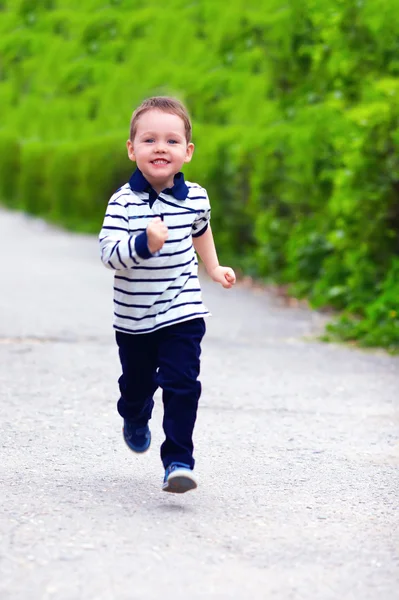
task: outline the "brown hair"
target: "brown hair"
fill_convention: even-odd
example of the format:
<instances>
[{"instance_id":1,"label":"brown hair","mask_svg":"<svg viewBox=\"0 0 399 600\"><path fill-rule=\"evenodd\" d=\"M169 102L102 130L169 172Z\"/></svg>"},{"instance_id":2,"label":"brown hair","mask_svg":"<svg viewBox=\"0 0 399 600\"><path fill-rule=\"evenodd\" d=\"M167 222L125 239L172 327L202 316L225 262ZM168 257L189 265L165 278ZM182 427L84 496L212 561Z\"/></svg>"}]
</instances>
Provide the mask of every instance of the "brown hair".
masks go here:
<instances>
[{"instance_id":1,"label":"brown hair","mask_svg":"<svg viewBox=\"0 0 399 600\"><path fill-rule=\"evenodd\" d=\"M156 96L144 100L133 113L130 124L130 139L132 142L136 134L138 119L145 113L152 109L156 109L168 113L174 114L180 117L184 123L187 143L191 142L192 128L191 121L187 110L183 104L178 100L174 98L166 96Z\"/></svg>"}]
</instances>

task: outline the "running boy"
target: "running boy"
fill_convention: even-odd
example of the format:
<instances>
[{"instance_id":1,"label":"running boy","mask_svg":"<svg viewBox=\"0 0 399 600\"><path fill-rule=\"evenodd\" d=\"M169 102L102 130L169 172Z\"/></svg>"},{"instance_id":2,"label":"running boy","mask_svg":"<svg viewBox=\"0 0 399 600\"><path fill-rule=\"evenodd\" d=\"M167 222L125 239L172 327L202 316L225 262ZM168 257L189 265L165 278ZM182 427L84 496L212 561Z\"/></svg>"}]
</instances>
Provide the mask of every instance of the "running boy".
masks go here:
<instances>
[{"instance_id":1,"label":"running boy","mask_svg":"<svg viewBox=\"0 0 399 600\"><path fill-rule=\"evenodd\" d=\"M165 440L161 447L161 457L165 470L163 491L181 493L198 487L193 472L194 464L192 439L201 387L199 380L201 343L205 330L204 317L210 314L202 302L196 253L200 256L211 279L230 289L235 282L234 270L219 265L210 225L210 205L206 190L199 185L186 181L180 168L191 160L195 148L191 140L191 122L185 107L175 99L167 97L153 97L144 101L133 113L127 147L129 159L135 162L137 167L130 180L113 195L109 202L100 236L101 257L105 266L114 270L114 325L122 370L119 382L120 397L117 408L124 421L123 434L127 446L136 453L144 452L150 447L151 435L148 424L154 404L153 396L158 387L162 387L164 411L163 425Z\"/></svg>"}]
</instances>

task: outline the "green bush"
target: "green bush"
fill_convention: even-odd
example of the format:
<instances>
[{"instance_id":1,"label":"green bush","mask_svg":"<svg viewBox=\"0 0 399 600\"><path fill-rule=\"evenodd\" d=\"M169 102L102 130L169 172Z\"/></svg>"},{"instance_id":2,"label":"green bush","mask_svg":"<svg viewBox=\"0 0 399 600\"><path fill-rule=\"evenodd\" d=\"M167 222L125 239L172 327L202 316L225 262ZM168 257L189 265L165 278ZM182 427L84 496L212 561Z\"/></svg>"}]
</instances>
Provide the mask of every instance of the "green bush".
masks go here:
<instances>
[{"instance_id":1,"label":"green bush","mask_svg":"<svg viewBox=\"0 0 399 600\"><path fill-rule=\"evenodd\" d=\"M19 140L13 134L6 131L0 132L0 198L4 199L5 203L12 206L15 202L17 186L20 173L20 163L21 145Z\"/></svg>"},{"instance_id":2,"label":"green bush","mask_svg":"<svg viewBox=\"0 0 399 600\"><path fill-rule=\"evenodd\" d=\"M399 312L398 308L399 288L399 259L394 259L385 279L379 287L373 301L366 306L362 317L352 314L349 309L333 324L328 325L327 329L332 335L332 339L337 337L347 340L359 340L363 346L383 346L394 352L398 352L399 324Z\"/></svg>"},{"instance_id":3,"label":"green bush","mask_svg":"<svg viewBox=\"0 0 399 600\"><path fill-rule=\"evenodd\" d=\"M19 207L28 212L45 217L51 214L52 206L51 207L52 197L49 187L48 174L48 170L49 160L52 153L52 148L50 144L45 144L40 141L31 141L22 144L20 170L20 175L17 188L17 201Z\"/></svg>"},{"instance_id":4,"label":"green bush","mask_svg":"<svg viewBox=\"0 0 399 600\"><path fill-rule=\"evenodd\" d=\"M108 197L126 180L132 167L126 156L125 143L131 111L145 95L172 93L184 100L193 116L196 153L185 173L206 186L212 199L214 232L221 257L254 277L286 284L292 294L307 297L314 307L330 307L344 312L342 318L333 326L334 334L366 344L399 349L398 312L397 264L399 245L399 0L386 0L382 9L379 3L332 0L299 0L288 3L276 0L216 2L211 0L161 2L157 0L88 0L84 3L74 0L3 0L0 7L0 102L4 116L0 130L0 194L6 204L27 210L81 231L98 231Z\"/></svg>"}]
</instances>

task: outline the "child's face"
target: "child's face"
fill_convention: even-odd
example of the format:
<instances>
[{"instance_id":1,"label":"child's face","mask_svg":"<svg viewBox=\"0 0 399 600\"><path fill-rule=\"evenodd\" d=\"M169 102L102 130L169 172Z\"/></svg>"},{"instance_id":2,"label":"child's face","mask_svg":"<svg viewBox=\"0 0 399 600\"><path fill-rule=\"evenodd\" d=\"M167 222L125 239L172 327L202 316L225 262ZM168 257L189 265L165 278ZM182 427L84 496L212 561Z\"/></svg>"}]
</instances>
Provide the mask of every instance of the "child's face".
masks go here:
<instances>
[{"instance_id":1,"label":"child's face","mask_svg":"<svg viewBox=\"0 0 399 600\"><path fill-rule=\"evenodd\" d=\"M184 163L190 162L195 146L191 143L187 143L184 122L179 116L156 109L151 109L142 115L138 121L136 133L134 139L127 142L128 155L131 160L136 162L138 167L151 185L158 193L164 189L173 186L174 175L180 171Z\"/></svg>"}]
</instances>

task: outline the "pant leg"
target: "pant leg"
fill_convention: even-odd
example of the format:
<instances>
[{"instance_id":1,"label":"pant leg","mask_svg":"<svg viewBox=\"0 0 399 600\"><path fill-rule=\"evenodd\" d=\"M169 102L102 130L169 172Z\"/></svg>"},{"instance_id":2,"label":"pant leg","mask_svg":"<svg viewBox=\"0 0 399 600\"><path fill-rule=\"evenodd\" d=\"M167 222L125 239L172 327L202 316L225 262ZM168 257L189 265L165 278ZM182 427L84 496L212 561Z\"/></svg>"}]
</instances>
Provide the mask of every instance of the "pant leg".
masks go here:
<instances>
[{"instance_id":1,"label":"pant leg","mask_svg":"<svg viewBox=\"0 0 399 600\"><path fill-rule=\"evenodd\" d=\"M203 318L188 321L159 330L160 336L158 351L159 368L157 380L159 385L163 390L164 417L163 426L166 439L161 447L161 458L165 468L173 461L183 462L194 468L193 447L193 432L196 419L198 403L201 392L201 384L198 380L200 369L201 342L205 332L205 323Z\"/></svg>"},{"instance_id":2,"label":"pant leg","mask_svg":"<svg viewBox=\"0 0 399 600\"><path fill-rule=\"evenodd\" d=\"M158 386L156 381L157 359L157 348L154 334L127 334L116 331L116 339L119 349L119 355L123 373L119 379L120 398L117 405L118 412L123 418L136 421L140 425L145 425L151 417L154 404L153 396Z\"/></svg>"}]
</instances>

